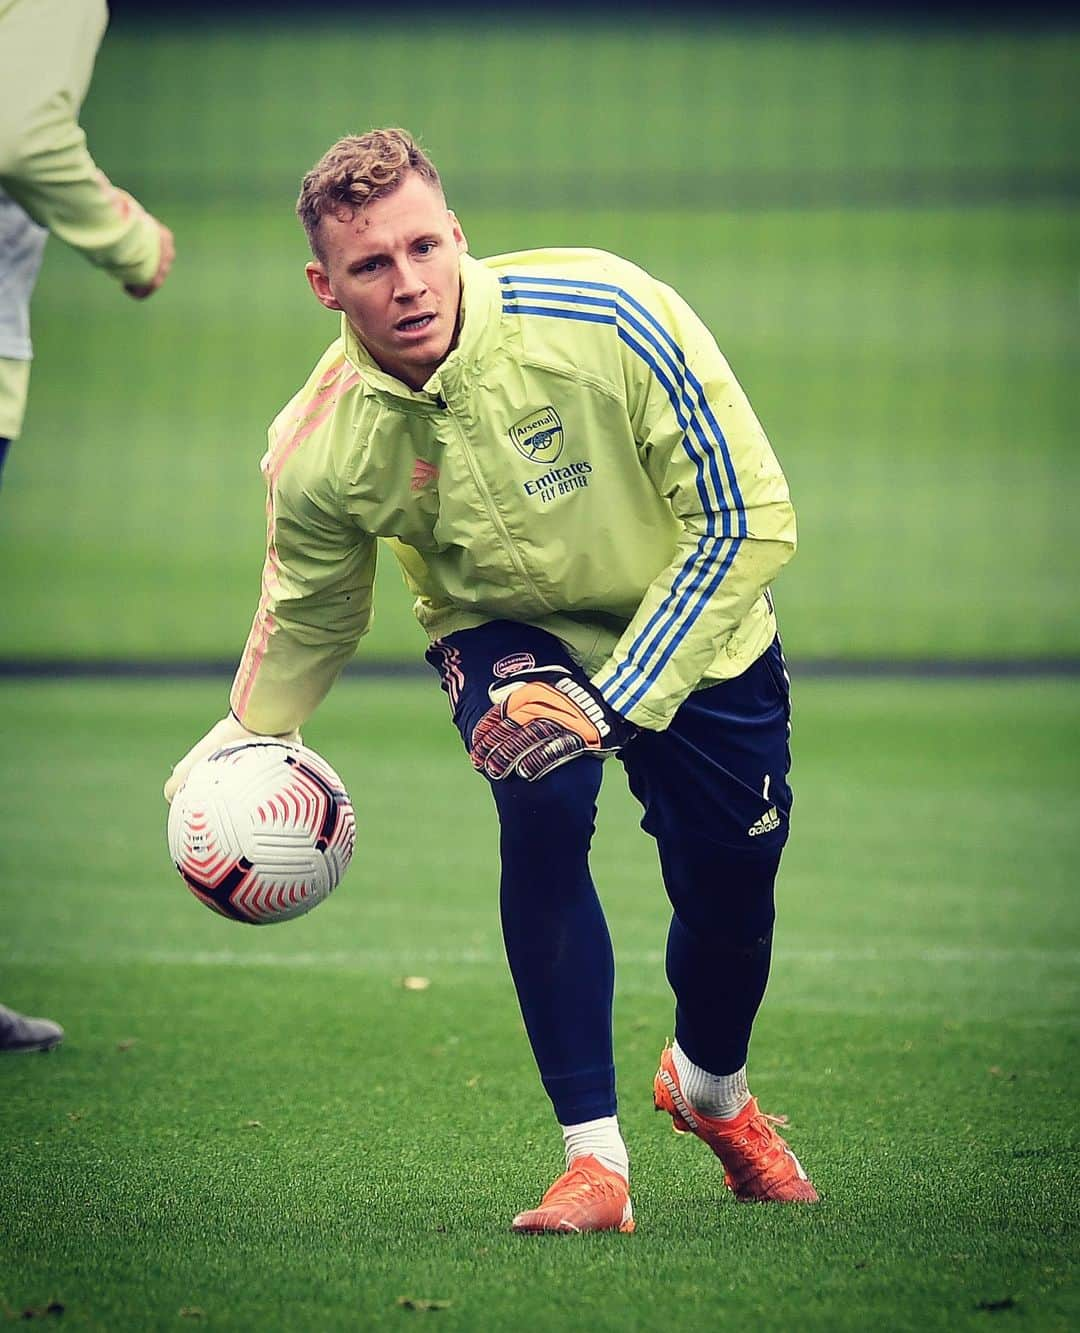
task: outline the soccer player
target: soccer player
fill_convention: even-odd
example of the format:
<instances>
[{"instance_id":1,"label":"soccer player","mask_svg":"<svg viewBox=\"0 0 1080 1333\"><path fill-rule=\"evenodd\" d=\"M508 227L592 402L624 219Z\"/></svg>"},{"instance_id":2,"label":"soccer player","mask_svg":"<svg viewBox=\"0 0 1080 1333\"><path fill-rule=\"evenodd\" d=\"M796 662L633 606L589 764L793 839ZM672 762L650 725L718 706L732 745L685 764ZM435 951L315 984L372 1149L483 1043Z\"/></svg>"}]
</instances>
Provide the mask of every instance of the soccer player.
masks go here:
<instances>
[{"instance_id":1,"label":"soccer player","mask_svg":"<svg viewBox=\"0 0 1080 1333\"><path fill-rule=\"evenodd\" d=\"M31 362L30 303L48 234L53 232L123 283L128 295L141 300L156 291L166 279L174 257L173 234L125 192L114 187L94 163L77 119L107 22L105 0L0 0L0 477L11 442L20 435L25 413ZM63 1040L63 1028L49 1019L28 1018L0 1005L0 1051L46 1050Z\"/></svg>"},{"instance_id":2,"label":"soccer player","mask_svg":"<svg viewBox=\"0 0 1080 1333\"><path fill-rule=\"evenodd\" d=\"M305 177L297 207L314 255L305 271L316 299L341 315L341 329L300 392L272 424L262 466L268 486L268 538L262 595L224 718L176 765L164 791L169 800L199 757L251 735L293 736L325 695L368 626L379 540L399 559L465 750L490 785L500 824L501 918L509 964L535 1060L564 1136L566 1168L537 1206L513 1218L517 1232L633 1230L626 1148L618 1126L612 1041L613 951L588 859L604 756L618 755L656 844L672 911L666 969L676 999L675 1043L661 1053L653 1102L720 1157L727 1186L743 1201L814 1202L818 1196L795 1156L748 1091L745 1066L751 1030L769 975L776 875L789 824L788 683L768 586L795 549L795 522L784 478L761 427L708 330L676 292L621 258L593 250L538 250L474 260L431 161L404 130L379 130L338 141Z\"/></svg>"},{"instance_id":3,"label":"soccer player","mask_svg":"<svg viewBox=\"0 0 1080 1333\"><path fill-rule=\"evenodd\" d=\"M0 471L11 442L20 434L25 411L31 361L30 302L48 234L54 233L120 281L129 295L140 300L155 292L166 279L175 254L170 230L144 211L131 196L113 186L95 164L77 119L108 19L105 0L0 0Z\"/></svg>"}]
</instances>

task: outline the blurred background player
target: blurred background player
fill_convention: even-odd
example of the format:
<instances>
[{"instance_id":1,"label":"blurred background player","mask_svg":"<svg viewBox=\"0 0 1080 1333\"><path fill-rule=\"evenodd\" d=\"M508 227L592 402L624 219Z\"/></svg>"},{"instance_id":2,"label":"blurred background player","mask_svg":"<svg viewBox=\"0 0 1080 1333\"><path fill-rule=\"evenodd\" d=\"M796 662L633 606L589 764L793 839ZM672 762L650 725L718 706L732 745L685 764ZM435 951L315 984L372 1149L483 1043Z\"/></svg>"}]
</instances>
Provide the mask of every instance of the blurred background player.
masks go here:
<instances>
[{"instance_id":1,"label":"blurred background player","mask_svg":"<svg viewBox=\"0 0 1080 1333\"><path fill-rule=\"evenodd\" d=\"M786 483L762 429L709 332L676 292L619 257L592 250L539 250L474 261L432 164L404 130L383 130L339 141L305 178L297 208L313 250L306 276L320 304L342 314L341 331L299 393L272 425L263 467L269 488L268 548L261 601L231 693L231 711L176 766L164 792L170 800L200 756L253 734L294 735L331 686L369 624L377 539L387 539L401 564L472 766L489 778L500 822L501 911L506 953L538 1069L563 1131L566 1167L539 1205L513 1218L517 1232L633 1230L626 1148L617 1122L612 1032L614 952L588 865L604 756L618 753L657 847L672 908L666 970L676 998L675 1045L662 1051L653 1104L722 1159L725 1182L740 1201L815 1202L818 1197L797 1159L748 1091L745 1067L750 1034L770 970L775 878L789 829L788 685L768 585L795 550L795 523Z\"/></svg>"},{"instance_id":2,"label":"blurred background player","mask_svg":"<svg viewBox=\"0 0 1080 1333\"><path fill-rule=\"evenodd\" d=\"M25 412L31 362L30 303L48 235L54 233L125 285L127 293L138 300L149 296L164 283L174 257L173 235L125 192L113 186L95 164L77 120L108 18L105 0L0 0L0 480L10 443L20 435ZM43 1050L59 1043L63 1029L50 1020L25 1017L0 1005L0 1051Z\"/></svg>"},{"instance_id":3,"label":"blurred background player","mask_svg":"<svg viewBox=\"0 0 1080 1333\"><path fill-rule=\"evenodd\" d=\"M30 332L30 300L50 231L122 283L126 292L136 300L149 296L164 283L174 257L173 235L125 192L113 186L95 164L77 120L109 16L104 0L0 0L0 476L9 445L22 431L32 355Z\"/></svg>"},{"instance_id":4,"label":"blurred background player","mask_svg":"<svg viewBox=\"0 0 1080 1333\"><path fill-rule=\"evenodd\" d=\"M62 1027L50 1019L31 1017L20 1014L0 1004L0 1052L17 1052L46 1051L60 1043L64 1035Z\"/></svg>"}]
</instances>

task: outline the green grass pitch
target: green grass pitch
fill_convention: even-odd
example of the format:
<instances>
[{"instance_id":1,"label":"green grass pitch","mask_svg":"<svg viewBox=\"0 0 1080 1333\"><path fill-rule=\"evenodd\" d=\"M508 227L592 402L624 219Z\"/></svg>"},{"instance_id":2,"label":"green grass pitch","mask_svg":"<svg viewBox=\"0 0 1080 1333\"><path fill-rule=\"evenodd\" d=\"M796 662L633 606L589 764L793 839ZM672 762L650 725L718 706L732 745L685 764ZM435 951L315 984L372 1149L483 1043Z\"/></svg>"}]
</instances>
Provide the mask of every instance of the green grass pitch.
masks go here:
<instances>
[{"instance_id":1,"label":"green grass pitch","mask_svg":"<svg viewBox=\"0 0 1080 1333\"><path fill-rule=\"evenodd\" d=\"M676 1137L651 1110L650 1081L672 1014L661 967L665 912L653 854L614 763L608 769L594 865L618 950L617 1035L622 1120L631 1151L638 1233L574 1238L514 1238L508 1219L535 1199L559 1168L559 1142L527 1050L498 938L493 816L484 784L469 774L435 682L343 681L308 727L308 739L342 771L359 811L359 849L346 881L327 904L300 921L260 931L220 920L189 896L167 859L160 785L169 764L222 708L222 683L6 684L0 782L0 868L5 896L0 998L64 1022L68 1040L51 1055L0 1057L0 1305L12 1318L59 1303L65 1329L341 1330L432 1326L447 1330L817 1330L1061 1330L1077 1327L1077 939L1073 845L1080 802L1080 702L1071 683L795 682L796 826L783 871L775 969L751 1055L752 1084L767 1109L790 1116L790 1137L824 1195L816 1210L737 1206L721 1189L719 1169L701 1144ZM407 975L428 977L429 989L404 989ZM446 1302L428 1312L400 1303Z\"/></svg>"}]
</instances>

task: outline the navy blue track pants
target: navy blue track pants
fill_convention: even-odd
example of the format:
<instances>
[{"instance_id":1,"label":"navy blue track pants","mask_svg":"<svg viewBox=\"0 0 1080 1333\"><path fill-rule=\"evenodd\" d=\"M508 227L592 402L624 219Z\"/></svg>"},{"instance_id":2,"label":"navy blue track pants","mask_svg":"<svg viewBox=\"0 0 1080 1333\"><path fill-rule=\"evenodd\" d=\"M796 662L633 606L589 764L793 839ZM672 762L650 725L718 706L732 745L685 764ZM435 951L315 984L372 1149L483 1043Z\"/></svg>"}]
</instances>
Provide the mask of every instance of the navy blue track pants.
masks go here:
<instances>
[{"instance_id":1,"label":"navy blue track pants","mask_svg":"<svg viewBox=\"0 0 1080 1333\"><path fill-rule=\"evenodd\" d=\"M642 826L657 842L663 881L673 910L667 941L666 972L676 1000L675 1036L694 1063L714 1073L732 1073L745 1063L752 1025L769 977L775 881L791 810L788 682L778 639L742 676L690 694L664 732L644 731L619 754L633 793L643 807ZM614 962L610 936L588 863L603 764L581 756L534 783L515 776L491 784L500 824L500 913L508 961L541 1079L562 1125L614 1114L616 1105L612 1034ZM446 636L431 645L426 658L437 669L466 749L476 724L490 706L488 687L520 667L573 663L562 641L534 627L500 621Z\"/></svg>"}]
</instances>

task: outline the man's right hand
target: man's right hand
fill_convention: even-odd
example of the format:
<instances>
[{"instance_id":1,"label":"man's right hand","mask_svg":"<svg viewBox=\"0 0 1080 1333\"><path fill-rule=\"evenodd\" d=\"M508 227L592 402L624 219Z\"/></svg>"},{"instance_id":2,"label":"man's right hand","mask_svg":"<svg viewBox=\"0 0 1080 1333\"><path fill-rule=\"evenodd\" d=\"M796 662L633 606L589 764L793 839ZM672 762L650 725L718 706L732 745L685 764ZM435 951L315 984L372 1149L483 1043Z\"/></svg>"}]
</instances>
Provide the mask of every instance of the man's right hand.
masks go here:
<instances>
[{"instance_id":1,"label":"man's right hand","mask_svg":"<svg viewBox=\"0 0 1080 1333\"><path fill-rule=\"evenodd\" d=\"M164 787L164 798L169 804L177 792L183 785L196 763L226 746L250 740L281 740L298 744L302 743L299 731L295 730L282 736L272 737L258 734L249 730L231 712L219 721L174 767Z\"/></svg>"}]
</instances>

